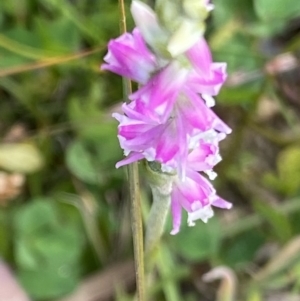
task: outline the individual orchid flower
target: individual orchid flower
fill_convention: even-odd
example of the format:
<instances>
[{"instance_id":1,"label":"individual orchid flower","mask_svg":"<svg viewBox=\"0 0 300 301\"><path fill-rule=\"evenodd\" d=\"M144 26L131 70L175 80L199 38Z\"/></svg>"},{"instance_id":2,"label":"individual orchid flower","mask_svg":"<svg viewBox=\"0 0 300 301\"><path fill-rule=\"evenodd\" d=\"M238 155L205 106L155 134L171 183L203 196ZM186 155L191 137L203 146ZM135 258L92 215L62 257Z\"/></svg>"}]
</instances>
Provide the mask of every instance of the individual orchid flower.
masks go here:
<instances>
[{"instance_id":1,"label":"individual orchid flower","mask_svg":"<svg viewBox=\"0 0 300 301\"><path fill-rule=\"evenodd\" d=\"M219 142L217 138L215 138L214 141L208 142L203 139L199 139L201 140L198 142L198 147L192 149L188 156L187 163L191 168L192 169L196 171L206 172L212 170L215 166L217 164L221 161L221 157L219 153L219 146L218 144Z\"/></svg>"},{"instance_id":2,"label":"individual orchid flower","mask_svg":"<svg viewBox=\"0 0 300 301\"><path fill-rule=\"evenodd\" d=\"M213 63L212 58L211 52L207 43L204 37L200 37L194 45L186 51L185 55L188 59L190 62L193 69L201 75L211 77L210 72L211 64Z\"/></svg>"},{"instance_id":3,"label":"individual orchid flower","mask_svg":"<svg viewBox=\"0 0 300 301\"><path fill-rule=\"evenodd\" d=\"M185 114L192 124L194 124L195 129L198 133L197 129L201 129L206 132L209 129L213 129L218 132L225 134L224 137L232 132L231 128L226 124L207 106L202 98L196 93L191 90L185 88L184 93L186 97L190 102L190 103L194 109L194 114L191 110L188 105L181 106L183 114Z\"/></svg>"},{"instance_id":4,"label":"individual orchid flower","mask_svg":"<svg viewBox=\"0 0 300 301\"><path fill-rule=\"evenodd\" d=\"M201 75L194 70L189 73L189 75L186 86L194 92L202 94L211 96L215 96L218 94L221 87L225 81L227 76L226 71L226 63L214 63L211 64L209 73L205 76Z\"/></svg>"},{"instance_id":5,"label":"individual orchid flower","mask_svg":"<svg viewBox=\"0 0 300 301\"><path fill-rule=\"evenodd\" d=\"M133 94L129 96L129 99L133 101L136 100L139 102L143 102L149 111L155 111L155 114L162 117L162 120L166 121L171 111L176 100L178 95L185 84L189 73L189 70L185 68L182 68L178 62L174 61L169 64L158 72L149 80L147 84L143 86Z\"/></svg>"},{"instance_id":6,"label":"individual orchid flower","mask_svg":"<svg viewBox=\"0 0 300 301\"><path fill-rule=\"evenodd\" d=\"M186 56L190 62L193 68L189 74L187 82L187 86L194 91L202 94L207 95L214 96L218 94L221 87L224 83L226 79L227 75L226 70L226 63L214 63L212 60L212 56L208 44L204 38L200 38L196 44L186 52Z\"/></svg>"},{"instance_id":7,"label":"individual orchid flower","mask_svg":"<svg viewBox=\"0 0 300 301\"><path fill-rule=\"evenodd\" d=\"M119 167L144 158L150 161L157 161L165 166L165 170L176 169L178 164L179 164L185 160L184 152L184 147L188 145L186 140L188 136L187 136L181 119L169 118L166 122L162 122L158 119L152 119L153 113L149 111L139 102L134 101L134 102L122 106L123 110L126 115L123 115L116 113L112 115L120 122L118 135L121 147L124 149L125 156L130 155L131 160L126 159L119 162L116 167ZM135 110L138 105L139 111Z\"/></svg>"},{"instance_id":8,"label":"individual orchid flower","mask_svg":"<svg viewBox=\"0 0 300 301\"><path fill-rule=\"evenodd\" d=\"M180 231L182 208L188 212L188 226L194 226L196 220L200 219L205 223L214 215L211 206L219 207L225 209L230 209L232 205L228 202L216 195L216 191L208 180L198 173L191 169L187 171L187 178L183 181L179 178L176 179L173 184L173 188L171 198L171 208L173 220L173 227L171 234L176 234Z\"/></svg>"},{"instance_id":9,"label":"individual orchid flower","mask_svg":"<svg viewBox=\"0 0 300 301\"><path fill-rule=\"evenodd\" d=\"M156 59L153 53L149 51L138 29L135 28L132 33L126 33L114 40L111 40L108 45L108 52L104 59L106 63L101 66L101 70L108 70L115 73L129 78L141 84L146 83L149 79L152 73L156 70L157 66Z\"/></svg>"}]
</instances>

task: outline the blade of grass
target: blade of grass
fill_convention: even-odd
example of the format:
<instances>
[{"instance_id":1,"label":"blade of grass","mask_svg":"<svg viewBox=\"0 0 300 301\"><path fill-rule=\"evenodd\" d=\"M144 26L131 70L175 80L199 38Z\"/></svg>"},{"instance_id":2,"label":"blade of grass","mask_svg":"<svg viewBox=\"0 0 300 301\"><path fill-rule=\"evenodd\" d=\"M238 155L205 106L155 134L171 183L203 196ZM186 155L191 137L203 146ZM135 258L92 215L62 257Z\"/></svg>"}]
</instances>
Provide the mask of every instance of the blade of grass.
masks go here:
<instances>
[{"instance_id":1,"label":"blade of grass","mask_svg":"<svg viewBox=\"0 0 300 301\"><path fill-rule=\"evenodd\" d=\"M5 69L0 70L0 77L3 77L20 73L24 72L31 71L56 65L61 64L67 63L93 54L102 51L104 47L98 47L100 48L93 49L70 55L57 57L47 58L47 59L32 63L8 68L3 68Z\"/></svg>"},{"instance_id":2,"label":"blade of grass","mask_svg":"<svg viewBox=\"0 0 300 301\"><path fill-rule=\"evenodd\" d=\"M11 39L3 34L0 34L0 47L24 57L31 59L48 59L47 57L55 56L54 55L54 53L50 52L47 53L43 50L32 47Z\"/></svg>"},{"instance_id":3,"label":"blade of grass","mask_svg":"<svg viewBox=\"0 0 300 301\"><path fill-rule=\"evenodd\" d=\"M163 284L163 290L165 295L166 301L179 301L183 299L180 295L178 287L179 287L178 283L175 281L177 280L174 273L175 266L174 261L172 255L165 245L161 243L160 246L158 253L157 260L157 266L158 272L159 272L162 279Z\"/></svg>"},{"instance_id":4,"label":"blade of grass","mask_svg":"<svg viewBox=\"0 0 300 301\"><path fill-rule=\"evenodd\" d=\"M54 0L48 0L47 3L49 4L58 11L66 18L70 20L85 36L87 38L92 42L100 42L99 35L97 28L95 28L91 22L81 14L79 14L72 4L66 1Z\"/></svg>"}]
</instances>

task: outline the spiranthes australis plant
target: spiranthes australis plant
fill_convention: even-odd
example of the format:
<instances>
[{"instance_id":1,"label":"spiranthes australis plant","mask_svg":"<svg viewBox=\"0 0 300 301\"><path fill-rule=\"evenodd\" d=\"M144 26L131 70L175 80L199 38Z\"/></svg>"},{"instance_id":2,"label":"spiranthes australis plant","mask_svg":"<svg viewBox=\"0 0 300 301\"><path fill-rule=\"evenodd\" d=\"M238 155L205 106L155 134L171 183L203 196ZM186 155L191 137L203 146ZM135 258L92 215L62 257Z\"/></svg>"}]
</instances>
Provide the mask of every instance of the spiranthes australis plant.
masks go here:
<instances>
[{"instance_id":1,"label":"spiranthes australis plant","mask_svg":"<svg viewBox=\"0 0 300 301\"><path fill-rule=\"evenodd\" d=\"M214 98L218 93L226 78L226 64L221 62L213 62L210 49L203 35L205 30L205 21L213 7L209 0L156 0L155 9L138 0L132 0L131 11L136 26L131 33L125 33L109 42L107 55L101 68L118 74L138 83L139 89L128 96L130 101L122 105L123 114L114 113L113 117L119 121L118 136L121 147L124 151L125 158L116 164L117 168L143 159L146 166L146 172L153 194L153 203L146 231L146 251L150 251L155 245L162 233L167 211L171 208L173 223L172 235L180 231L182 208L188 212L188 225L193 226L198 219L207 222L213 215L213 207L229 209L231 204L218 196L211 182L217 175L212 169L221 159L219 152L219 142L231 133L231 129L215 114L212 108L215 104Z\"/></svg>"}]
</instances>

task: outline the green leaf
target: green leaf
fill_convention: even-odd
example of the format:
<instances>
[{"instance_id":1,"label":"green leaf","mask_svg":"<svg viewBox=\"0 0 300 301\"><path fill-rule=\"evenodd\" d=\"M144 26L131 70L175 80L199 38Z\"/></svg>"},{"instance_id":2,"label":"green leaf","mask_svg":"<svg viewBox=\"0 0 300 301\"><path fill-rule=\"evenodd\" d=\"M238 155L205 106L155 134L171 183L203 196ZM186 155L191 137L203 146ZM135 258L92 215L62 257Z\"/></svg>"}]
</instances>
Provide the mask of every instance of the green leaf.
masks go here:
<instances>
[{"instance_id":1,"label":"green leaf","mask_svg":"<svg viewBox=\"0 0 300 301\"><path fill-rule=\"evenodd\" d=\"M15 250L15 254L16 262L19 268L24 269L28 269L30 270L39 268L39 264L38 259L36 255L32 249L31 244L30 246L31 241L25 238L19 238L16 242Z\"/></svg>"},{"instance_id":2,"label":"green leaf","mask_svg":"<svg viewBox=\"0 0 300 301\"><path fill-rule=\"evenodd\" d=\"M99 183L100 179L100 175L95 164L93 157L87 149L85 145L82 141L79 140L72 143L68 148L66 154L66 160L68 167L72 173L85 182L93 184Z\"/></svg>"},{"instance_id":3,"label":"green leaf","mask_svg":"<svg viewBox=\"0 0 300 301\"><path fill-rule=\"evenodd\" d=\"M298 0L284 0L286 1L278 0L254 0L254 6L256 13L258 17L265 21L273 21L291 18L296 17L300 15L300 1Z\"/></svg>"},{"instance_id":4,"label":"green leaf","mask_svg":"<svg viewBox=\"0 0 300 301\"><path fill-rule=\"evenodd\" d=\"M12 14L20 15L21 14L25 14L27 13L29 9L30 3L26 1L15 2L11 1L0 1L0 10L7 13Z\"/></svg>"},{"instance_id":5,"label":"green leaf","mask_svg":"<svg viewBox=\"0 0 300 301\"><path fill-rule=\"evenodd\" d=\"M214 52L214 61L225 61L228 66L228 72L230 73L238 71L256 71L260 69L263 62L262 58L258 54L257 50L254 46L254 42L253 38L249 36L242 32L238 32L233 35L228 37L229 38L213 43L216 43L218 47Z\"/></svg>"},{"instance_id":6,"label":"green leaf","mask_svg":"<svg viewBox=\"0 0 300 301\"><path fill-rule=\"evenodd\" d=\"M4 33L6 37L14 41L23 45L24 45L25 48L26 46L36 48L36 49L40 54L39 50L41 45L40 46L40 41L34 32L28 30L23 27L19 27L15 26L17 27L12 28Z\"/></svg>"},{"instance_id":7,"label":"green leaf","mask_svg":"<svg viewBox=\"0 0 300 301\"><path fill-rule=\"evenodd\" d=\"M40 17L36 17L35 22L35 30L37 34L41 39L43 48L51 50L56 51L60 54L66 53L70 53L73 51L77 51L79 46L80 39L77 28L73 24L72 22L67 19L63 18L59 18L55 20L50 21Z\"/></svg>"},{"instance_id":8,"label":"green leaf","mask_svg":"<svg viewBox=\"0 0 300 301\"><path fill-rule=\"evenodd\" d=\"M274 208L270 205L268 203L260 201L256 201L254 204L254 207L257 212L270 224L274 231L272 232L282 241L280 242L285 242L289 240L292 236L292 228L288 218L278 210Z\"/></svg>"},{"instance_id":9,"label":"green leaf","mask_svg":"<svg viewBox=\"0 0 300 301\"><path fill-rule=\"evenodd\" d=\"M235 267L242 266L253 260L254 255L259 248L264 242L264 238L259 232L253 231L248 231L237 237L234 240L231 244L226 244L226 250L222 253L227 265Z\"/></svg>"},{"instance_id":10,"label":"green leaf","mask_svg":"<svg viewBox=\"0 0 300 301\"><path fill-rule=\"evenodd\" d=\"M249 107L251 105L255 105L255 101L262 90L262 86L264 82L265 81L259 81L255 81L246 83L245 84L234 87L224 87L221 91L218 97L218 99L220 103L224 103L226 105L238 105L245 106Z\"/></svg>"},{"instance_id":11,"label":"green leaf","mask_svg":"<svg viewBox=\"0 0 300 301\"><path fill-rule=\"evenodd\" d=\"M67 262L72 263L77 260L80 255L81 249L79 248L81 244L80 240L81 236L75 227L70 225L68 227L58 228L51 232L44 235L38 235L32 243L36 251L46 260L52 264L61 265Z\"/></svg>"},{"instance_id":12,"label":"green leaf","mask_svg":"<svg viewBox=\"0 0 300 301\"><path fill-rule=\"evenodd\" d=\"M45 269L40 265L40 269L32 271L28 270L22 270L18 273L18 277L20 282L29 294L35 299L48 299L56 298L65 294L75 289L78 283L78 276L76 272L72 266L68 265L63 265L60 267L54 266L51 268Z\"/></svg>"},{"instance_id":13,"label":"green leaf","mask_svg":"<svg viewBox=\"0 0 300 301\"><path fill-rule=\"evenodd\" d=\"M65 216L62 220L59 215L58 204L47 198L40 198L22 206L16 213L14 217L15 229L15 256L18 268L18 275L21 282L25 289L30 293L32 297L42 299L59 297L75 288L78 282L79 276L80 257L82 252L83 242L81 230L74 221Z\"/></svg>"},{"instance_id":14,"label":"green leaf","mask_svg":"<svg viewBox=\"0 0 300 301\"><path fill-rule=\"evenodd\" d=\"M218 27L222 28L226 22L233 19L234 18L239 18L242 20L251 20L253 19L255 15L253 9L253 5L251 0L242 0L244 1L236 0L225 0L227 1L219 0L214 0L215 9L212 11L213 21L217 27Z\"/></svg>"},{"instance_id":15,"label":"green leaf","mask_svg":"<svg viewBox=\"0 0 300 301\"><path fill-rule=\"evenodd\" d=\"M21 56L17 54L9 52L9 51L0 48L0 68L3 69L15 66L21 65L27 63L31 62L33 61L29 59Z\"/></svg>"},{"instance_id":16,"label":"green leaf","mask_svg":"<svg viewBox=\"0 0 300 301\"><path fill-rule=\"evenodd\" d=\"M101 127L104 120L112 120L112 117L106 118L103 114L101 107L101 102L103 99L103 86L98 84L94 84L91 88L88 94L83 97L73 97L69 100L68 105L68 114L70 119L73 123L74 127L81 133L87 131L91 129L94 131L96 130L101 131ZM88 98L88 101L85 99Z\"/></svg>"},{"instance_id":17,"label":"green leaf","mask_svg":"<svg viewBox=\"0 0 300 301\"><path fill-rule=\"evenodd\" d=\"M191 228L186 226L170 241L175 250L182 256L188 260L197 261L204 260L208 258L214 258L218 253L220 245L221 239L221 230L220 225L218 219L214 216L206 225L200 221L195 226Z\"/></svg>"},{"instance_id":18,"label":"green leaf","mask_svg":"<svg viewBox=\"0 0 300 301\"><path fill-rule=\"evenodd\" d=\"M26 206L25 205L19 208L16 213L14 217L14 223L17 236L18 235L31 235L31 234L45 226L47 227L51 226L52 228L56 223L57 215L54 207L52 203L50 198L37 198L39 199L34 199L31 203Z\"/></svg>"}]
</instances>

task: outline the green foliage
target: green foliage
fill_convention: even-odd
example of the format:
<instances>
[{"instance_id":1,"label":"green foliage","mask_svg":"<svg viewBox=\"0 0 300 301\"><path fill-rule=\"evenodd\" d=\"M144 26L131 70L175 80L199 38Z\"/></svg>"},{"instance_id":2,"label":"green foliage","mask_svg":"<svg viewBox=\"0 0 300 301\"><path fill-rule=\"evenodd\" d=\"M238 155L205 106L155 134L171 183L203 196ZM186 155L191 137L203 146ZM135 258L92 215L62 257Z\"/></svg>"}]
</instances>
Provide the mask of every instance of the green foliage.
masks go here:
<instances>
[{"instance_id":1,"label":"green foliage","mask_svg":"<svg viewBox=\"0 0 300 301\"><path fill-rule=\"evenodd\" d=\"M67 153L67 163L72 173L82 180L88 183L95 184L99 183L101 179L101 176L97 170L98 168L92 160L92 156L89 153L84 144L79 141L75 141L74 143L69 146Z\"/></svg>"},{"instance_id":2,"label":"green foliage","mask_svg":"<svg viewBox=\"0 0 300 301\"><path fill-rule=\"evenodd\" d=\"M285 242L292 238L292 230L290 222L288 218L282 213L277 209L277 210L265 202L264 202L259 201L255 202L254 206L257 212L269 223L272 228L272 233L274 233L281 242Z\"/></svg>"},{"instance_id":3,"label":"green foliage","mask_svg":"<svg viewBox=\"0 0 300 301\"><path fill-rule=\"evenodd\" d=\"M123 101L121 79L117 76L99 70L109 39L119 36L119 13L116 0L50 0L44 1L32 0L28 1L0 1L0 173L0 256L14 267L17 277L34 300L49 300L70 293L91 273L100 273L112 263L132 257L129 210L127 200L126 174L123 169L115 170L115 163L123 157L117 138L117 124L111 116ZM231 267L239 280L237 300L260 301L275 291L290 295L290 289L299 294L299 262L297 239L300 227L300 179L299 116L299 68L290 62L299 61L300 50L299 33L300 0L214 0L215 9L208 21L207 37L213 50L214 60L228 62L228 81L217 98L216 113L233 127L233 133L221 144L223 161L217 166L219 177L215 180L219 195L234 203L233 209L225 212L217 211L216 216L206 224L200 222L190 229L183 219L181 232L173 237L167 233L157 258L156 274L150 279L149 295L154 300L214 300L216 288L202 282L200 277L211 267L226 265ZM25 177L25 185L17 189L6 182L7 176L17 172ZM133 300L133 296L119 293L119 300ZM129 1L126 7L129 29L133 27L128 7ZM141 190L145 196L146 185L141 174ZM278 252L267 249L270 243ZM257 277L263 279L261 283L254 281Z\"/></svg>"},{"instance_id":4,"label":"green foliage","mask_svg":"<svg viewBox=\"0 0 300 301\"><path fill-rule=\"evenodd\" d=\"M193 261L197 261L210 259L214 259L218 254L220 246L221 240L221 230L219 222L217 218L211 220L209 224L198 223L197 226L190 228L185 226L170 242L177 250L185 259Z\"/></svg>"},{"instance_id":5,"label":"green foliage","mask_svg":"<svg viewBox=\"0 0 300 301\"><path fill-rule=\"evenodd\" d=\"M284 1L278 0L254 0L254 4L255 10L259 18L260 18L265 21L281 21L284 19L295 17L300 15L300 5L299 1L295 0L289 0L282 2Z\"/></svg>"},{"instance_id":6,"label":"green foliage","mask_svg":"<svg viewBox=\"0 0 300 301\"><path fill-rule=\"evenodd\" d=\"M224 251L224 259L226 264L236 269L242 269L254 259L256 253L263 244L264 242L264 238L261 233L257 233L253 231L248 231L237 237L232 242L227 245Z\"/></svg>"},{"instance_id":7,"label":"green foliage","mask_svg":"<svg viewBox=\"0 0 300 301\"><path fill-rule=\"evenodd\" d=\"M300 150L299 146L290 146L279 153L277 160L277 170L278 176L274 174L270 173L266 173L264 180L267 185L275 189L281 193L287 196L294 196L299 194L300 190Z\"/></svg>"},{"instance_id":8,"label":"green foliage","mask_svg":"<svg viewBox=\"0 0 300 301\"><path fill-rule=\"evenodd\" d=\"M78 51L80 47L80 35L77 29L70 20L61 17L51 21L38 16L34 20L34 30L37 34L40 41L43 49L51 49L54 55L56 53L58 54L69 53L73 51Z\"/></svg>"},{"instance_id":9,"label":"green foliage","mask_svg":"<svg viewBox=\"0 0 300 301\"><path fill-rule=\"evenodd\" d=\"M229 0L225 2L221 0L216 0L214 1L215 9L213 15L214 24L218 27L223 27L227 22L232 20L233 19L251 20L255 17L253 8L253 4L251 0L237 1L239 0Z\"/></svg>"},{"instance_id":10,"label":"green foliage","mask_svg":"<svg viewBox=\"0 0 300 301\"><path fill-rule=\"evenodd\" d=\"M0 212L0 254L6 259L8 258L10 247L10 239L9 235L10 231L9 222L9 216L4 213L5 212Z\"/></svg>"},{"instance_id":11,"label":"green foliage","mask_svg":"<svg viewBox=\"0 0 300 301\"><path fill-rule=\"evenodd\" d=\"M59 215L59 208L53 199L41 198L32 200L30 204L19 208L14 216L15 232L15 257L19 268L18 275L21 282L31 295L35 298L52 298L57 297L75 288L78 282L80 269L79 265L84 241L80 227L66 217Z\"/></svg>"}]
</instances>

